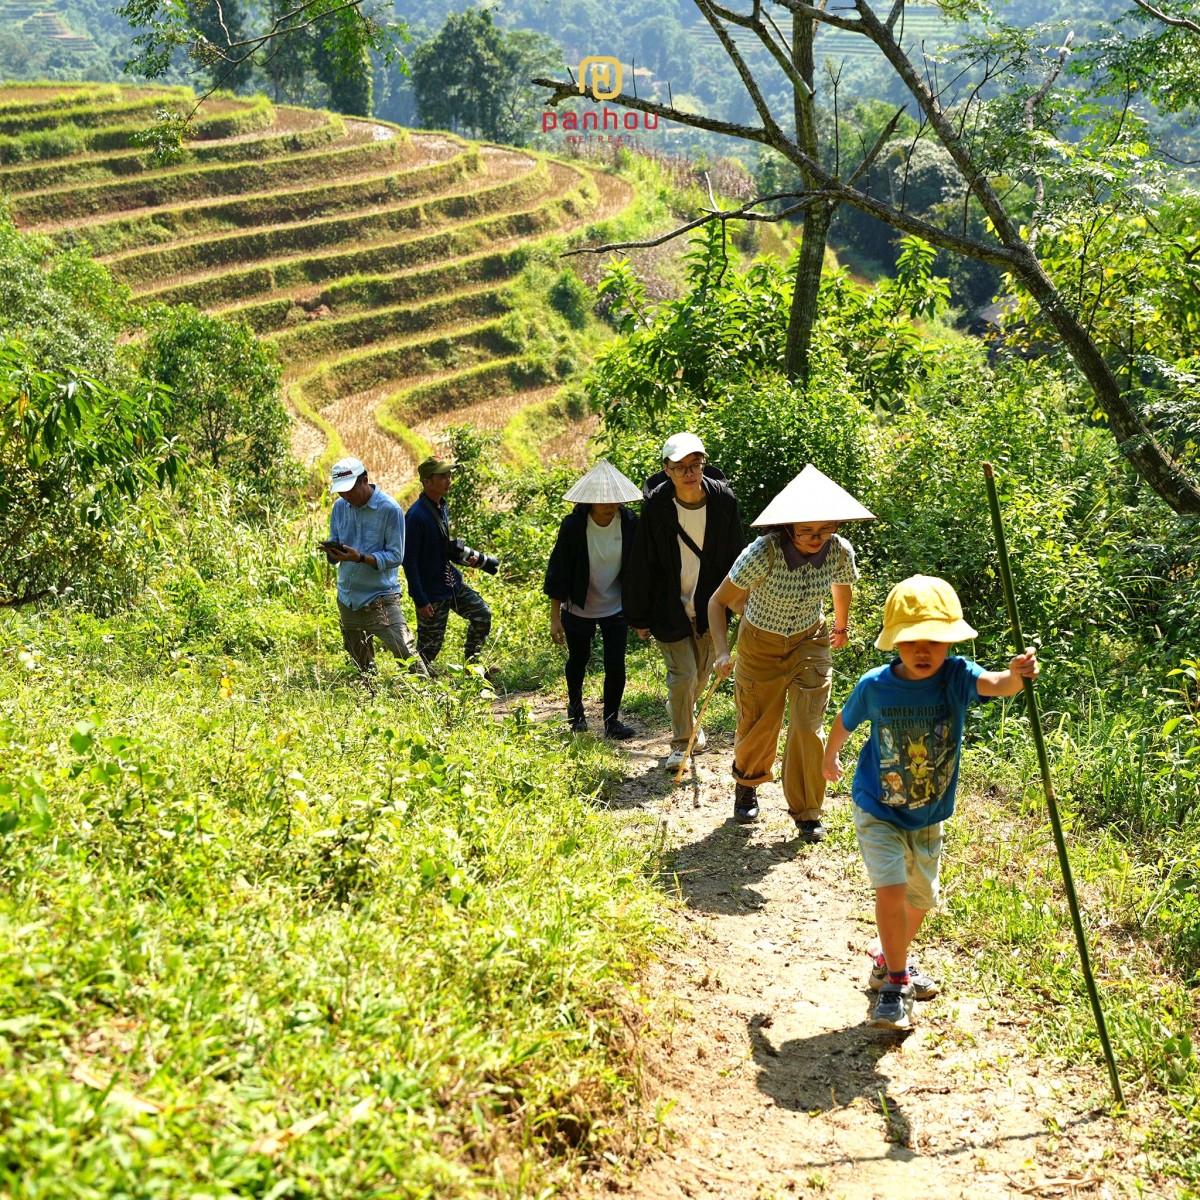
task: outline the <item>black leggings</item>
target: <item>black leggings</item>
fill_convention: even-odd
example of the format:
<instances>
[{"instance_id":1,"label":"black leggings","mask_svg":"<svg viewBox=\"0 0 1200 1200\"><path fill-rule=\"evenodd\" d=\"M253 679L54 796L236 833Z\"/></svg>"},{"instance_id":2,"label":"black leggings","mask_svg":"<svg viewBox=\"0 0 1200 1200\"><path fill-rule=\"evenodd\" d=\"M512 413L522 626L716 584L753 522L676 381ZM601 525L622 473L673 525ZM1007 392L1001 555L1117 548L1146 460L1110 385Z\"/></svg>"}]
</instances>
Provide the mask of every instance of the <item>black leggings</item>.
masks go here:
<instances>
[{"instance_id":1,"label":"black leggings","mask_svg":"<svg viewBox=\"0 0 1200 1200\"><path fill-rule=\"evenodd\" d=\"M625 659L628 625L621 612L601 619L583 617L568 611L562 611L561 618L568 650L565 672L567 684L569 710L582 713L582 689L596 628L599 627L603 641L604 684L603 689L603 711L605 723L618 717L626 681Z\"/></svg>"}]
</instances>

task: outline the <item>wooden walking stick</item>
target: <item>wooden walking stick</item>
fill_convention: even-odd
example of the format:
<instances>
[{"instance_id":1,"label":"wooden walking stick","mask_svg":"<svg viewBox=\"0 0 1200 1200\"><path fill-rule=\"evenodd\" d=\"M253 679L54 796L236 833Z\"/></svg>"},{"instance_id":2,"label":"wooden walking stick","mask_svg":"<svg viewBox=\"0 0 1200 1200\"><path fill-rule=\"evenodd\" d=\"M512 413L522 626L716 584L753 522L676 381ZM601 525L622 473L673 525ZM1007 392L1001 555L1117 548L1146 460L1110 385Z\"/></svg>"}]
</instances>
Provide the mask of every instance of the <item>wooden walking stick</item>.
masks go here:
<instances>
[{"instance_id":1,"label":"wooden walking stick","mask_svg":"<svg viewBox=\"0 0 1200 1200\"><path fill-rule=\"evenodd\" d=\"M689 761L695 739L708 704L722 680L721 676L714 669L712 681L709 685L700 707L698 714L695 719L684 757L679 766L673 782L673 786L679 786Z\"/></svg>"},{"instance_id":2,"label":"wooden walking stick","mask_svg":"<svg viewBox=\"0 0 1200 1200\"><path fill-rule=\"evenodd\" d=\"M1124 1098L1097 986L1094 978L1050 770L1033 680L1025 677L1023 684L1031 731L1037 752L1042 782L1084 978L1116 1101L1123 1107ZM984 462L983 467L998 553L1000 571L1016 652L1021 655L1025 649L1007 552L992 464Z\"/></svg>"},{"instance_id":3,"label":"wooden walking stick","mask_svg":"<svg viewBox=\"0 0 1200 1200\"><path fill-rule=\"evenodd\" d=\"M673 787L677 787L680 783L690 759L693 745L709 702L722 681L721 677L714 667L713 678L709 684L698 713L695 718L684 757L678 768L673 783ZM728 638L729 646L731 650L736 643L736 634L740 624L730 634Z\"/></svg>"}]
</instances>

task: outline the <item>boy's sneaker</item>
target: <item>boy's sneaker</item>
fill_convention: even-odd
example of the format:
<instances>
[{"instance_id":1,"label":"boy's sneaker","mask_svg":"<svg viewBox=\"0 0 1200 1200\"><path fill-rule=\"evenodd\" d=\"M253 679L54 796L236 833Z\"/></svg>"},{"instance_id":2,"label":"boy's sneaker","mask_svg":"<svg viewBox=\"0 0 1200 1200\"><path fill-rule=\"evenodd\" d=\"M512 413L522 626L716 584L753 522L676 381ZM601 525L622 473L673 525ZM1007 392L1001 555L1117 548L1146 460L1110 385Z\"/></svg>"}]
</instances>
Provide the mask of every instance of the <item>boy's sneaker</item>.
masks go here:
<instances>
[{"instance_id":1,"label":"boy's sneaker","mask_svg":"<svg viewBox=\"0 0 1200 1200\"><path fill-rule=\"evenodd\" d=\"M888 981L881 986L875 1006L869 1022L872 1027L900 1030L910 1029L914 998L914 989L912 984L902 986Z\"/></svg>"},{"instance_id":2,"label":"boy's sneaker","mask_svg":"<svg viewBox=\"0 0 1200 1200\"><path fill-rule=\"evenodd\" d=\"M934 998L939 993L939 985L934 979L919 969L915 962L910 960L907 968L915 999L923 1001ZM872 967L868 982L870 989L878 992L888 982L888 972L882 954L872 954Z\"/></svg>"},{"instance_id":3,"label":"boy's sneaker","mask_svg":"<svg viewBox=\"0 0 1200 1200\"><path fill-rule=\"evenodd\" d=\"M755 787L735 782L734 819L743 822L752 822L758 818L760 811Z\"/></svg>"}]
</instances>

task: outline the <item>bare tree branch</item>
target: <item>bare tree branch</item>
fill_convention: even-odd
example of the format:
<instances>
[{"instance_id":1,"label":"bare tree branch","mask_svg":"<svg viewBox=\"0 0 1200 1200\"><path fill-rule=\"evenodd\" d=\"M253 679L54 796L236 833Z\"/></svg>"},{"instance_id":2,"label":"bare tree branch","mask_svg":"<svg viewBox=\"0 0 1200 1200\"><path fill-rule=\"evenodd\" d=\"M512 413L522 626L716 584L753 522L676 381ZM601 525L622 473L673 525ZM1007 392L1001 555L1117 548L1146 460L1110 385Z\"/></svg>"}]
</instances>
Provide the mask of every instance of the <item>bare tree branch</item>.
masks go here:
<instances>
[{"instance_id":1,"label":"bare tree branch","mask_svg":"<svg viewBox=\"0 0 1200 1200\"><path fill-rule=\"evenodd\" d=\"M737 13L733 10L708 0L709 7L722 19L728 22L753 31L774 59L793 86L801 88L811 99L813 95L812 89L796 69L787 53L771 34L759 16L761 9L758 0L756 0L753 13L749 16Z\"/></svg>"},{"instance_id":2,"label":"bare tree branch","mask_svg":"<svg viewBox=\"0 0 1200 1200\"><path fill-rule=\"evenodd\" d=\"M1156 19L1169 26L1186 29L1200 36L1200 24L1187 18L1179 17L1173 17L1153 6L1145 0L1133 0L1137 5Z\"/></svg>"},{"instance_id":3,"label":"bare tree branch","mask_svg":"<svg viewBox=\"0 0 1200 1200\"><path fill-rule=\"evenodd\" d=\"M797 203L774 213L760 213L752 211L757 205L797 197L799 193L787 192L761 196L734 210L705 210L702 216L655 238L639 241L612 243L595 246L581 247L563 252L561 257L614 252L621 250L651 248L661 245L695 229L719 220L723 223L734 219L770 223L777 222L804 210L816 203L825 202L830 198L823 193L816 192L803 195Z\"/></svg>"},{"instance_id":4,"label":"bare tree branch","mask_svg":"<svg viewBox=\"0 0 1200 1200\"><path fill-rule=\"evenodd\" d=\"M869 170L888 141L894 133L904 112L902 107L894 115L881 132L873 146L847 181L847 186L853 187L862 176Z\"/></svg>"},{"instance_id":5,"label":"bare tree branch","mask_svg":"<svg viewBox=\"0 0 1200 1200\"><path fill-rule=\"evenodd\" d=\"M766 131L780 140L784 136L778 126L747 64L726 29L713 10L713 6L710 0L693 0L713 29L743 82Z\"/></svg>"},{"instance_id":6,"label":"bare tree branch","mask_svg":"<svg viewBox=\"0 0 1200 1200\"><path fill-rule=\"evenodd\" d=\"M664 105L622 93L609 99L611 103L702 129L769 145L773 144L766 129L760 129L685 112L670 105ZM551 90L552 94L547 101L548 106L555 107L564 100L579 100L580 94L577 84L535 77L531 83Z\"/></svg>"}]
</instances>

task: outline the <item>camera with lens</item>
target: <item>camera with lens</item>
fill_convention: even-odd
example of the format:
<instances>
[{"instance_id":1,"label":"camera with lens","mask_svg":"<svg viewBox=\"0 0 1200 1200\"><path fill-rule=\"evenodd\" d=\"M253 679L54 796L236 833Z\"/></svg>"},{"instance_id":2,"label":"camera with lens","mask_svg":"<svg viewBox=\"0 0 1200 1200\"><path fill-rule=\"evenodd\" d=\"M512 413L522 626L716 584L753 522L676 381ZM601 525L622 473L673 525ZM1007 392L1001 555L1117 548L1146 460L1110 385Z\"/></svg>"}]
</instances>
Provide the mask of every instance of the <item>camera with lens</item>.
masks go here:
<instances>
[{"instance_id":1,"label":"camera with lens","mask_svg":"<svg viewBox=\"0 0 1200 1200\"><path fill-rule=\"evenodd\" d=\"M452 562L458 565L475 566L492 575L497 574L499 567L499 559L495 556L476 550L468 546L460 536L449 540L449 556ZM469 561L473 558L474 562Z\"/></svg>"}]
</instances>

